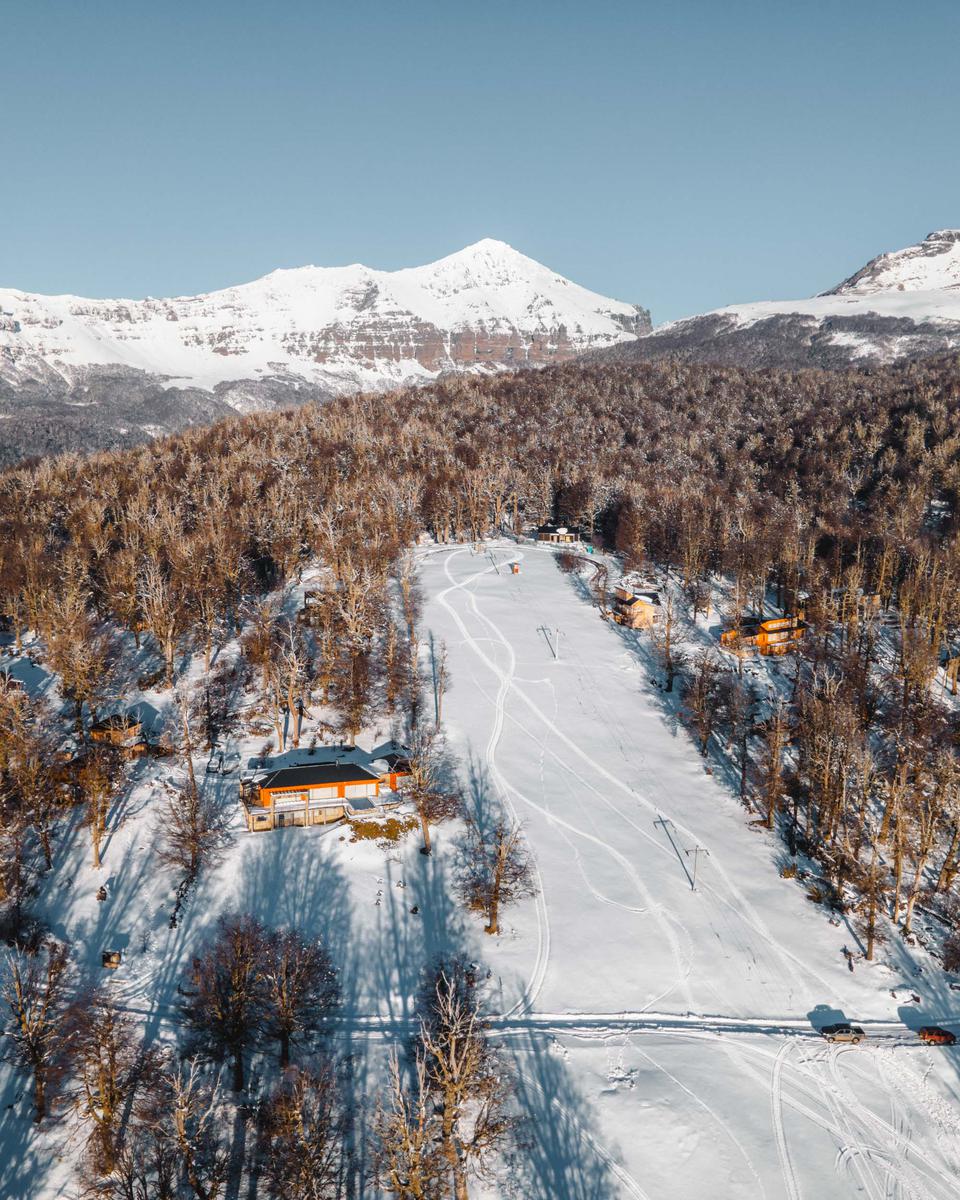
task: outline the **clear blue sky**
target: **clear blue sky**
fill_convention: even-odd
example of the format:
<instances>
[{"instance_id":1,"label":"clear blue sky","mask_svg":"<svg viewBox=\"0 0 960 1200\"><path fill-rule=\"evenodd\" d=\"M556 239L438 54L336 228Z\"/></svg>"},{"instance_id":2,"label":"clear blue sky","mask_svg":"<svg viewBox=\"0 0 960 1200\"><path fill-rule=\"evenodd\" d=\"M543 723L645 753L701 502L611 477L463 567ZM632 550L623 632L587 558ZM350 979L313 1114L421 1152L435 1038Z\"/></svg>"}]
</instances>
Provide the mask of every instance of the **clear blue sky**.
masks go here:
<instances>
[{"instance_id":1,"label":"clear blue sky","mask_svg":"<svg viewBox=\"0 0 960 1200\"><path fill-rule=\"evenodd\" d=\"M742 300L807 295L831 285L876 253L918 240L933 228L960 225L960 157L958 153L960 4L943 2L736 0L487 2L235 0L0 0L0 284L36 291L131 297L193 293L248 280L280 266L361 262L384 269L430 261L485 236L500 238L588 287L652 307L655 322Z\"/></svg>"}]
</instances>

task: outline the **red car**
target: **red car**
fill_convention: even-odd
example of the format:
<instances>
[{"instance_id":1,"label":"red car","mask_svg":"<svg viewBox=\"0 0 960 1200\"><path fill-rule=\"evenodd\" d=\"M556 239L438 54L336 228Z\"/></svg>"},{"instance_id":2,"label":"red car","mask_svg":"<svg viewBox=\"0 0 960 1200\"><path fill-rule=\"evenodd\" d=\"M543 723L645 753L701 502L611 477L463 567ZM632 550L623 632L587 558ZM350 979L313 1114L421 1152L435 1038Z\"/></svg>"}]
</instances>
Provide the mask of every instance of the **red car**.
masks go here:
<instances>
[{"instance_id":1,"label":"red car","mask_svg":"<svg viewBox=\"0 0 960 1200\"><path fill-rule=\"evenodd\" d=\"M925 1044L932 1045L939 1045L952 1046L956 1043L957 1039L955 1034L942 1028L934 1026L925 1026L918 1029L918 1035Z\"/></svg>"}]
</instances>

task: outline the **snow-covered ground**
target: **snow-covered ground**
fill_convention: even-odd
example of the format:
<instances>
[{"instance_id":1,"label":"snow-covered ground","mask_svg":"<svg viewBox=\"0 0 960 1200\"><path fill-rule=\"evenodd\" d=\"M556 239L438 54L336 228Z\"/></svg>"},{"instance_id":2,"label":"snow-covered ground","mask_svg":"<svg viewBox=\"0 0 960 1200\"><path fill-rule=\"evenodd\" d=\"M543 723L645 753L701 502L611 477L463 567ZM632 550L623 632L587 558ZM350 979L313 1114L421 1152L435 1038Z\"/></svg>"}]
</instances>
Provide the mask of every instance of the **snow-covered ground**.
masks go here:
<instances>
[{"instance_id":1,"label":"snow-covered ground","mask_svg":"<svg viewBox=\"0 0 960 1200\"><path fill-rule=\"evenodd\" d=\"M841 950L853 938L777 874L778 848L768 834L751 831L737 801L704 767L686 735L664 711L664 696L648 684L637 635L606 624L558 572L548 551L502 547L495 559L523 558L516 576L464 548L425 556L421 573L430 598L425 620L448 644L453 684L444 711L456 745L484 786L500 793L524 821L543 885L542 902L511 913L515 931L487 951L504 987L504 1005L519 990L532 1029L514 1045L523 1095L536 1116L534 1163L544 1174L527 1179L528 1195L690 1198L956 1196L960 1187L960 1056L923 1048L908 1028L960 1015L960 999L941 973L897 943L887 949L888 962L848 970ZM828 1048L813 1027L840 1018L862 1022L870 1037L858 1048ZM560 661L554 661L544 630L560 628ZM691 888L692 850L702 846L696 892Z\"/></svg>"},{"instance_id":2,"label":"snow-covered ground","mask_svg":"<svg viewBox=\"0 0 960 1200\"><path fill-rule=\"evenodd\" d=\"M174 1037L178 983L219 913L233 909L324 934L339 964L344 990L343 1037L372 1098L386 1045L408 1032L421 969L437 952L462 949L487 966L494 1008L493 1035L516 1070L521 1108L529 1118L523 1142L485 1198L516 1196L537 1200L824 1199L859 1196L946 1200L960 1187L960 1051L923 1048L910 1028L960 1018L960 997L926 957L896 941L883 950L884 961L849 972L841 950L854 939L776 871L782 850L766 832L753 832L739 803L705 767L664 696L650 682L642 637L605 622L543 549L502 541L484 548L428 547L417 552L425 594L424 631L447 643L451 683L443 713L469 804L503 803L524 822L541 887L540 897L505 910L503 935L490 939L452 897L449 872L458 829L441 826L432 858L419 855L415 838L386 851L373 842L351 842L344 826L246 834L236 804L236 777L203 776L234 816L229 852L191 895L178 928L170 928L174 882L153 857L171 760L144 760L113 812L102 872L89 868L88 838L78 821L64 841L39 902L56 935L72 940L81 969L110 988L153 1037ZM0 1197L73 1195L69 1121L33 1132L25 1080L4 1067L0 1076ZM860 1047L828 1048L814 1025L846 1018L863 1024L870 1038ZM124 947L128 956L115 974L99 969L100 950ZM250 733L235 744L243 758L265 740ZM107 880L111 896L98 904L95 890ZM696 891L691 887L696 847L700 848ZM550 649L559 627L559 660ZM518 576L503 568L520 559Z\"/></svg>"}]
</instances>

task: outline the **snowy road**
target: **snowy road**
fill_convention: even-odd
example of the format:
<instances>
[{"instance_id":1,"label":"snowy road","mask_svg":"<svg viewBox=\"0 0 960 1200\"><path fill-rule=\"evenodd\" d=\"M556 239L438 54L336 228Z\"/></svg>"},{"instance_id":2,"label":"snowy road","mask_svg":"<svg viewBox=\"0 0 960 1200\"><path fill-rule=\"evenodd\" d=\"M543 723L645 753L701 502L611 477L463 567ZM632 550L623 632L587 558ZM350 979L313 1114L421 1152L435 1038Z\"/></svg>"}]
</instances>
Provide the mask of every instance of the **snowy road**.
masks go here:
<instances>
[{"instance_id":1,"label":"snowy road","mask_svg":"<svg viewBox=\"0 0 960 1200\"><path fill-rule=\"evenodd\" d=\"M468 797L477 805L496 799L523 820L540 876L542 897L506 914L513 927L484 949L501 989L500 1034L512 1043L525 1031L534 1040L516 1060L532 1112L557 1103L617 1168L602 1191L583 1182L588 1163L568 1162L561 1190L530 1193L574 1197L644 1194L652 1200L702 1196L706 1184L714 1197L954 1197L960 1193L958 1056L920 1046L907 1026L960 1016L960 1007L941 979L919 976L904 947L890 947L890 964L848 972L841 950L853 934L832 926L796 885L777 877L778 846L766 835L749 831L739 804L711 775L646 678L635 636L606 624L541 548L502 543L479 555L466 547L425 552L419 566L427 595L426 624L447 645L453 686L445 702L445 722L469 773ZM832 1048L816 1040L815 1026L844 1018L863 1023L871 1040L861 1048ZM696 892L691 888L690 851L703 847ZM545 1043L550 1047L547 1081L535 1075ZM920 1007L900 1008L907 987L921 994ZM560 628L558 660L545 631ZM512 559L522 564L518 576L502 568Z\"/></svg>"}]
</instances>

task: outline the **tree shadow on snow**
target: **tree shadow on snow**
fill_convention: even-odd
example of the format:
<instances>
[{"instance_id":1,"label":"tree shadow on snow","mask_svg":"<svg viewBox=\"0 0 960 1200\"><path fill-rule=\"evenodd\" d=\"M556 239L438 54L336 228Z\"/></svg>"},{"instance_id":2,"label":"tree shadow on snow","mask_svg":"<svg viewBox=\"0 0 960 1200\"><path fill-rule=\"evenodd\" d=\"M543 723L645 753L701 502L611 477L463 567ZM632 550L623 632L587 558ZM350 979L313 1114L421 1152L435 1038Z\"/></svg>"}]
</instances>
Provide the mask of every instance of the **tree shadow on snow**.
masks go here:
<instances>
[{"instance_id":1,"label":"tree shadow on snow","mask_svg":"<svg viewBox=\"0 0 960 1200\"><path fill-rule=\"evenodd\" d=\"M584 1098L577 1090L563 1059L553 1043L534 1033L526 1044L516 1046L513 1053L517 1100L521 1118L517 1147L508 1157L509 1195L524 1200L608 1200L618 1193L619 1182L608 1160L598 1149L606 1142Z\"/></svg>"}]
</instances>

